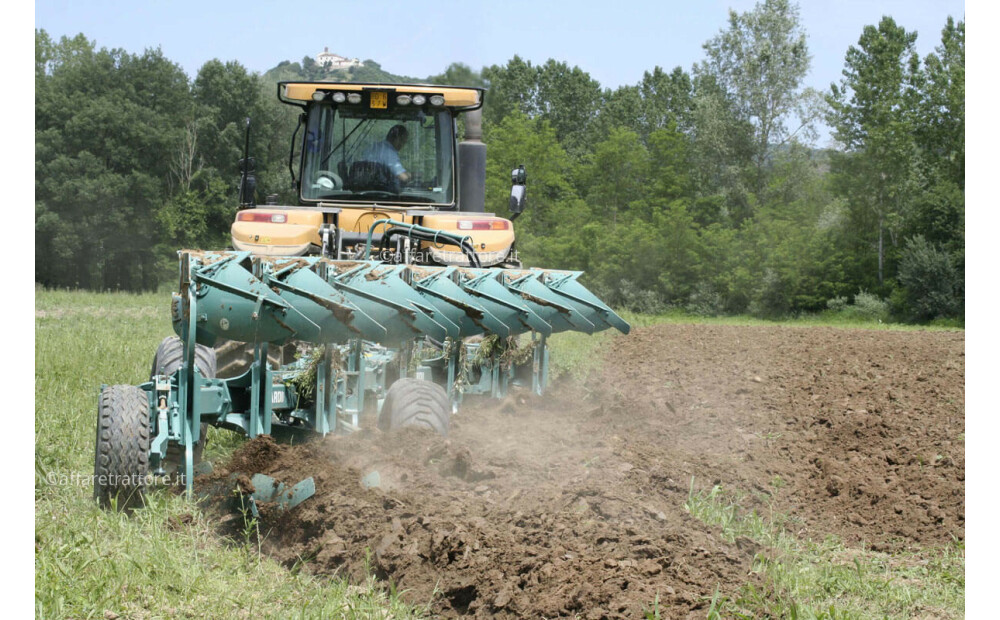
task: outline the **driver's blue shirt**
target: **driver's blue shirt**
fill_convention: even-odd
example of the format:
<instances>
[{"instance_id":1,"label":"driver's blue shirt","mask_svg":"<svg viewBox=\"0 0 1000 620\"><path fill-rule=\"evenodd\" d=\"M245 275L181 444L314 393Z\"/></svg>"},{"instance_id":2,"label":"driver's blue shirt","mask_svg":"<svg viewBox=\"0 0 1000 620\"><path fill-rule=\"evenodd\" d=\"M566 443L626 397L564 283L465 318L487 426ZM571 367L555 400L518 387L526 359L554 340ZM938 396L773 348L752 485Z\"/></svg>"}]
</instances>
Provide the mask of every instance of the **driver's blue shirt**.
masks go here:
<instances>
[{"instance_id":1,"label":"driver's blue shirt","mask_svg":"<svg viewBox=\"0 0 1000 620\"><path fill-rule=\"evenodd\" d=\"M362 156L362 160L381 163L387 166L393 174L398 176L407 172L401 163L399 155L395 148L386 139L373 144L366 150Z\"/></svg>"}]
</instances>

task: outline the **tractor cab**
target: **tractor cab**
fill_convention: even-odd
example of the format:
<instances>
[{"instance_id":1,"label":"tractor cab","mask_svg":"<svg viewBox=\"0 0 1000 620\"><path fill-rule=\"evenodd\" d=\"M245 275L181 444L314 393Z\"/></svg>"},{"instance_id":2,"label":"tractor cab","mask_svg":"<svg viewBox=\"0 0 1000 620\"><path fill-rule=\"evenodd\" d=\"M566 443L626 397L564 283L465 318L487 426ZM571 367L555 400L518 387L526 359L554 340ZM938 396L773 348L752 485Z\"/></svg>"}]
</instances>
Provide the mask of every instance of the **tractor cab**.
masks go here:
<instances>
[{"instance_id":1,"label":"tractor cab","mask_svg":"<svg viewBox=\"0 0 1000 620\"><path fill-rule=\"evenodd\" d=\"M377 246L384 261L386 250L403 261L421 264L490 265L517 265L512 222L484 212L485 174L485 145L481 142L480 117L484 89L464 87L313 82L284 82L277 84L279 101L302 108L289 162L298 196L298 206L266 205L240 211L232 228L233 247L260 255L289 256L320 254L334 258L371 258L370 249ZM431 243L409 230L405 238L390 224L375 224L385 220L447 233L470 241L465 248L437 236ZM458 142L456 118L466 113L466 139ZM515 214L524 205L522 201L512 203ZM395 231L397 239L383 239L389 231ZM476 252L476 258L468 257L470 248Z\"/></svg>"},{"instance_id":2,"label":"tractor cab","mask_svg":"<svg viewBox=\"0 0 1000 620\"><path fill-rule=\"evenodd\" d=\"M461 89L463 107L454 105L458 97L450 91L411 87L405 92L395 89L345 90L344 86L322 89L315 86L290 85L285 89L299 97L308 96L310 100L305 106L304 135L300 157L299 195L302 205L333 201L354 204L390 201L402 205L432 205L436 208L455 210L457 201L455 116L460 111L479 104L482 92L474 89Z\"/></svg>"}]
</instances>

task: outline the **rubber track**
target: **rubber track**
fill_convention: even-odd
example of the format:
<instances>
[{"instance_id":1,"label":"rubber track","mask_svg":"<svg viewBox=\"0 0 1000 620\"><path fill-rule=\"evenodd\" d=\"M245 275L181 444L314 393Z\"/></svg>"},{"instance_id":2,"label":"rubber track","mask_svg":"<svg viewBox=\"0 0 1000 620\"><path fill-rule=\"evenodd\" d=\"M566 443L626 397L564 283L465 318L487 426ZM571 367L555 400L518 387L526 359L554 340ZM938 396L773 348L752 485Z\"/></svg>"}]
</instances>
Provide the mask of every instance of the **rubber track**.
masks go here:
<instances>
[{"instance_id":1,"label":"rubber track","mask_svg":"<svg viewBox=\"0 0 1000 620\"><path fill-rule=\"evenodd\" d=\"M379 417L379 427L385 431L406 427L417 427L426 428L446 436L448 432L451 403L446 391L439 385L429 381L410 378L402 378L393 383L388 392Z\"/></svg>"},{"instance_id":2,"label":"rubber track","mask_svg":"<svg viewBox=\"0 0 1000 620\"><path fill-rule=\"evenodd\" d=\"M142 505L142 493L149 466L150 424L148 399L145 391L133 385L113 385L104 389L100 395L95 453L95 474L94 489L95 497L105 509L111 507L113 498L118 497L118 509L127 511Z\"/></svg>"}]
</instances>

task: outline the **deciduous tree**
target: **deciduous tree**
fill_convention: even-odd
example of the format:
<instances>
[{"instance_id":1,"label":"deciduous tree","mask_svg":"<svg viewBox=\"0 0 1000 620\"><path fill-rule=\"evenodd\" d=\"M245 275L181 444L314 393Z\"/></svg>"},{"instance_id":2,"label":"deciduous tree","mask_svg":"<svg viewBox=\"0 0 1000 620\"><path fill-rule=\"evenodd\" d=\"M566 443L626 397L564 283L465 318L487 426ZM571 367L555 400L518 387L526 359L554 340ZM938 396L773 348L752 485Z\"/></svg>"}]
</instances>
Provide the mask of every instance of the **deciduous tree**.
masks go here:
<instances>
[{"instance_id":1,"label":"deciduous tree","mask_svg":"<svg viewBox=\"0 0 1000 620\"><path fill-rule=\"evenodd\" d=\"M728 27L705 44L707 59L698 70L714 77L717 84L728 95L727 101L732 107L738 120L749 123L753 129L754 191L759 194L766 184L765 170L772 147L785 144L808 119L802 119L798 125L789 128L790 117L801 107L803 97L802 82L809 70L810 60L805 33L799 21L798 6L786 0L765 0L750 11L742 14L730 10Z\"/></svg>"},{"instance_id":2,"label":"deciduous tree","mask_svg":"<svg viewBox=\"0 0 1000 620\"><path fill-rule=\"evenodd\" d=\"M885 283L885 236L888 231L893 246L898 243L897 234L902 225L912 192L914 180L914 164L917 155L914 134L915 113L918 102L919 59L915 51L916 32L907 32L890 17L883 17L878 26L865 26L857 46L848 48L841 83L832 85L828 100L832 109L829 120L834 129L834 137L844 145L848 153L834 159L834 165L841 173L841 192L847 197L856 221L863 222L873 218L876 240L878 285ZM861 225L859 230L872 229L871 225Z\"/></svg>"}]
</instances>

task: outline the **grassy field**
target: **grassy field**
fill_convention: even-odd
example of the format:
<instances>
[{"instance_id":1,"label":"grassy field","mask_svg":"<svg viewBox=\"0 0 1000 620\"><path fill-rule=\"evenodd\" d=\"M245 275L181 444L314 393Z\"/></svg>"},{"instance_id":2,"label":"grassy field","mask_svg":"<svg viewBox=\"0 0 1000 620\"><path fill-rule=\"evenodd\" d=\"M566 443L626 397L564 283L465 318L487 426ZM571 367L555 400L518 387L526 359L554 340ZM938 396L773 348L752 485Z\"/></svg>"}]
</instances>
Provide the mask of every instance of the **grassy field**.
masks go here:
<instances>
[{"instance_id":1,"label":"grassy field","mask_svg":"<svg viewBox=\"0 0 1000 620\"><path fill-rule=\"evenodd\" d=\"M847 547L832 536L820 542L799 539L784 526L787 518L779 513L762 514L741 508L742 493L724 490L719 484L707 491L695 492L693 482L685 507L691 515L710 525L719 526L719 536L731 542L742 537L748 538L768 551L756 555L753 570L764 577L768 589L757 589L748 583L733 599L718 598L708 618L795 618L825 620L879 618L963 618L965 602L965 549L962 540L942 547L924 549L919 552L890 554ZM780 484L772 484L774 494L781 493Z\"/></svg>"},{"instance_id":2,"label":"grassy field","mask_svg":"<svg viewBox=\"0 0 1000 620\"><path fill-rule=\"evenodd\" d=\"M99 510L91 497L97 394L102 383L138 384L147 379L152 353L170 331L168 294L127 295L37 290L35 306L35 616L45 618L310 617L419 617L423 611L406 605L373 584L354 585L297 574L261 556L254 546L220 540L194 505L168 492L152 494L150 504L130 517ZM941 617L956 617L964 596L964 550L958 545L921 558L888 558L869 553L841 563L846 551L833 540L819 546L783 536L780 523L739 515L738 498L720 491L690 496L688 509L697 517L720 527L720 536L746 536L782 552L778 560L756 567L773 587L773 592L744 591L738 600L718 601L709 617L874 617L915 609L941 612ZM595 352L612 334L604 332L595 336L567 333L552 337L553 373L578 381L601 362ZM658 323L702 321L685 315L641 316L626 313L625 318L636 327ZM898 328L893 326L840 321L836 317L803 322L849 327ZM216 453L234 445L230 434L211 429ZM702 322L738 324L766 324L748 319L720 319ZM801 608L796 601L805 599L818 603ZM651 617L657 617L655 601L651 601Z\"/></svg>"},{"instance_id":3,"label":"grassy field","mask_svg":"<svg viewBox=\"0 0 1000 620\"><path fill-rule=\"evenodd\" d=\"M172 493L152 493L150 505L130 518L100 510L91 497L97 396L102 383L140 383L148 379L151 357L162 338L171 334L168 296L36 291L35 320L35 616L41 618L328 617L412 617L420 614L372 585L357 586L295 574L260 555L253 546L232 545L219 539L192 505Z\"/></svg>"}]
</instances>

